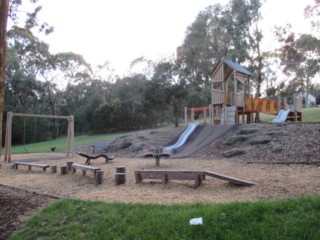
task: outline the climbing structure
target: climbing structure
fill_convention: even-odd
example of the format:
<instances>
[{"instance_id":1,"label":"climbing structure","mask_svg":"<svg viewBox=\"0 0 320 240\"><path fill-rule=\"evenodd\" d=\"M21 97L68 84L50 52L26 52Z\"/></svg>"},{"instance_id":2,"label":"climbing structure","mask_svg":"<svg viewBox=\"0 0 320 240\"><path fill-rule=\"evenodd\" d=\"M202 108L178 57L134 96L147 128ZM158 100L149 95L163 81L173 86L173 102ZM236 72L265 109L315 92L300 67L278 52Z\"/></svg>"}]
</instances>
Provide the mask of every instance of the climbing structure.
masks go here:
<instances>
[{"instance_id":1,"label":"climbing structure","mask_svg":"<svg viewBox=\"0 0 320 240\"><path fill-rule=\"evenodd\" d=\"M211 89L212 101L209 107L209 113L211 124L222 124L222 125L239 123L240 117L242 115L242 122L252 123L253 119L253 114L255 113L262 112L268 114L277 115L281 109L285 110L290 109L287 120L298 121L302 121L302 96L293 96L293 105L289 106L287 103L287 99L278 97L274 98L253 98L251 94L251 84L250 77L253 75L247 69L240 65L231 61L223 60L213 65L213 69L211 73Z\"/></svg>"},{"instance_id":2,"label":"climbing structure","mask_svg":"<svg viewBox=\"0 0 320 240\"><path fill-rule=\"evenodd\" d=\"M242 115L244 119L245 95L245 88L248 95L251 96L251 91L250 78L252 75L250 71L238 64L228 60L223 60L213 65L213 68L211 74L211 89L212 101L210 105L209 110L210 118L213 124L234 124L239 122L239 115L243 114Z\"/></svg>"}]
</instances>

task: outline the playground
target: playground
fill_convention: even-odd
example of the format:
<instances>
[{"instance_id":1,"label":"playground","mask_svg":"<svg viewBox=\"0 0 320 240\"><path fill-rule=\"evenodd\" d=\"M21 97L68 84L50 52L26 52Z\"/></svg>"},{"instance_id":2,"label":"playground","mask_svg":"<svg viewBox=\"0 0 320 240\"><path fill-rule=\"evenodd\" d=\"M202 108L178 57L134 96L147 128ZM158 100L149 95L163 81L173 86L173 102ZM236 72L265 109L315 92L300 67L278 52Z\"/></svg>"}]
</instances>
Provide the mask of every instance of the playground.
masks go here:
<instances>
[{"instance_id":1,"label":"playground","mask_svg":"<svg viewBox=\"0 0 320 240\"><path fill-rule=\"evenodd\" d=\"M59 171L55 173L36 168L29 171L25 166L16 170L10 169L10 164L3 163L0 172L0 180L2 184L27 190L33 192L65 198L76 198L109 201L157 203L169 204L176 203L209 202L224 202L240 200L249 200L281 198L303 195L317 194L318 184L315 180L319 177L317 155L320 149L318 144L314 144L318 138L320 126L316 124L277 126L269 124L262 124L260 135L276 131L281 133L272 143L256 145L246 154L228 158L221 154L231 148L223 142L237 130L229 132L226 136L220 138L212 145L187 158L169 158L160 160L160 166L155 166L154 158L144 158L139 155L130 155L125 151L118 151L115 158L111 161L106 162L104 158L92 160L90 166L101 168L105 172L102 184L94 185L93 174L89 171L84 178L80 172L61 175ZM247 187L234 185L219 179L207 177L197 189L193 187L193 181L187 180L173 180L164 185L160 180L146 180L136 185L134 174L134 170L186 170L218 172L218 173L253 182L255 186ZM58 169L69 161L80 164L85 164L86 159L76 154L74 157L55 160L42 160L35 162L40 164L56 165ZM125 184L115 185L115 174L118 166L125 166L126 178ZM21 155L13 156L14 161L22 161L31 157L36 158L47 159L56 153L45 154ZM278 153L270 152L267 148L277 143L282 145L286 150ZM141 139L141 135L148 133L143 132L135 133L136 139ZM250 141L246 141L246 145L238 145L242 148L250 147ZM158 138L157 134L152 134L153 138Z\"/></svg>"},{"instance_id":2,"label":"playground","mask_svg":"<svg viewBox=\"0 0 320 240\"><path fill-rule=\"evenodd\" d=\"M275 199L318 194L319 184L315 180L319 178L319 124L302 124L301 99L294 102L294 106L289 107L285 99L268 100L264 99L244 98L243 91L247 72L237 66L223 63L216 66L217 73L213 73L212 103L207 107L186 109L185 118L188 122L188 111L191 110L191 122L195 121L195 112L199 111L203 113L204 118L209 117L208 125L199 119L200 124L190 124L193 128L185 127L174 129L148 130L130 133L112 140L109 146L114 147L111 157L102 155L90 158L89 146L82 146L74 151L87 154L71 154L74 139L73 126L73 117L58 117L68 121L68 142L64 154L55 152L47 153L11 155L11 147L12 117L21 117L20 114L9 114L6 132L5 160L0 169L0 184L1 202L11 202L19 196L20 204L29 204L28 198L37 196L34 205L25 207L26 211L21 211L18 207L15 213L9 212L18 219L7 217L1 212L5 219L21 222L39 207L58 198L97 200L109 202L142 203L172 204L177 203L218 203L236 201L253 201L261 199ZM278 115L272 124L255 124L252 119L257 112ZM156 151L162 148L171 152L164 158L143 158L144 151ZM226 79L232 72L234 77L234 90L228 89ZM124 172L125 177L119 185L116 176L120 167ZM120 143L130 143L133 147L120 149L116 146ZM245 186L233 183L239 180L251 184ZM284 123L292 112L291 120L297 124ZM177 149L173 148L175 140L179 143ZM137 170L142 177L137 182ZM96 183L98 171L101 183ZM47 118L57 118L57 116L39 116ZM51 166L55 166L57 171L51 171ZM241 122L250 124L237 125ZM181 142L179 136L184 136ZM69 171L65 170L70 166Z\"/></svg>"},{"instance_id":3,"label":"playground","mask_svg":"<svg viewBox=\"0 0 320 240\"><path fill-rule=\"evenodd\" d=\"M232 131L216 140L213 145L206 148L187 158L176 158L160 159L160 166L156 168L154 158L144 158L127 149L116 152L116 157L111 161L106 162L104 158L92 160L90 166L99 167L104 171L103 184L94 185L93 175L90 171L84 176L79 172L63 175L35 168L29 171L24 165L15 170L10 168L11 164L2 162L0 172L0 181L4 185L0 185L1 201L3 206L15 204L10 211L1 212L3 230L17 229L23 222L40 207L53 201L57 198L77 198L91 200L99 200L109 202L135 202L167 204L204 202L213 203L236 201L254 201L260 199L275 199L306 195L317 195L319 187L319 168L317 163L319 148L318 144L320 124L291 124L278 126L270 124L252 126L260 129L259 135L266 135L271 132L279 134L272 143L255 146L245 154L229 158L223 157L222 152L230 150L231 146L224 144L225 140L239 130ZM134 171L138 169L145 170L194 170L215 172L254 182L254 186L249 187L232 185L227 181L208 177L195 190L193 181L187 180L171 180L166 184L162 184L160 180L143 180L140 184L135 183ZM12 155L12 161L21 161L40 158L45 159L60 157L60 160L42 160L35 163L61 166L65 166L68 161L84 164L86 159L78 155L71 158L54 153L42 154ZM142 131L129 134L125 137L134 141L140 141L143 135L149 142L155 141L168 133L172 129L161 129L158 134L150 131ZM118 166L124 166L126 170L126 183L119 185L115 184L115 173ZM275 154L268 150L275 144L282 145L286 150ZM249 147L249 141L236 142L237 147L244 148ZM247 162L256 162L251 165Z\"/></svg>"}]
</instances>

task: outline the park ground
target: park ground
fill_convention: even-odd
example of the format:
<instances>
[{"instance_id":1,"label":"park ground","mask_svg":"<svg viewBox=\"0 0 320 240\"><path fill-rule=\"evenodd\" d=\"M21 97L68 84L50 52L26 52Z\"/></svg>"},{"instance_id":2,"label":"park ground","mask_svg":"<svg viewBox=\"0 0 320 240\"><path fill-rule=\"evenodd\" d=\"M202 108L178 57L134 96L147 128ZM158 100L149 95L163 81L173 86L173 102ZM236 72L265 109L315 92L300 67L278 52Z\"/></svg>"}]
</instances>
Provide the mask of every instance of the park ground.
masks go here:
<instances>
[{"instance_id":1,"label":"park ground","mask_svg":"<svg viewBox=\"0 0 320 240\"><path fill-rule=\"evenodd\" d=\"M54 201L58 198L75 198L89 200L154 203L164 204L201 202L212 203L236 201L254 201L260 199L275 199L319 194L319 154L320 124L286 124L282 125L259 124L255 125L245 125L242 129L258 129L245 135L245 140L236 141L232 144L225 144L227 140L239 135L239 129L233 131L218 139L210 146L187 158L181 159L170 158L160 160L160 167L156 167L154 159L141 157L141 152L127 149L117 151L115 159L106 163L101 159L93 160L91 165L100 167L104 172L103 185L94 185L91 173L84 177L80 173L61 175L34 169L28 172L23 166L17 170L10 169L10 163L1 162L0 177L0 203L2 207L0 214L0 239L6 239L12 232L21 227L27 218L40 208ZM134 180L134 169L160 169L203 170L212 171L250 181L256 184L251 187L239 187L217 179L207 177L201 186L195 189L192 181L171 181L164 186L160 181L144 181L137 185ZM48 160L48 154L39 154L35 155L19 155L13 156L13 160L20 160L32 158L40 158L39 163L46 163L50 165L65 166L67 161L84 163L85 159L77 155L72 158L66 158L58 160ZM158 138L157 134L145 130L123 136L134 143L140 142L144 139ZM126 183L118 186L114 183L115 168L120 166L126 167ZM245 149L241 154L233 157L225 157L225 153L236 149ZM262 138L271 141L259 144L253 142ZM164 130L159 133L163 132L171 130Z\"/></svg>"}]
</instances>

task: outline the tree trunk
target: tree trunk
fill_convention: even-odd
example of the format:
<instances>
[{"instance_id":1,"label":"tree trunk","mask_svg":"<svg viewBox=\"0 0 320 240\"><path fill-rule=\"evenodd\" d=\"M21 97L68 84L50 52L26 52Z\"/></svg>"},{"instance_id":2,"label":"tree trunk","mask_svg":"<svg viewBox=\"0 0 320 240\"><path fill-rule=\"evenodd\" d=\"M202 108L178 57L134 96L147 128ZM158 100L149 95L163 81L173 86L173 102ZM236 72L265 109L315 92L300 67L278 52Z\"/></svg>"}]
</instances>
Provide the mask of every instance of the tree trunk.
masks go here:
<instances>
[{"instance_id":1,"label":"tree trunk","mask_svg":"<svg viewBox=\"0 0 320 240\"><path fill-rule=\"evenodd\" d=\"M2 138L2 126L3 120L2 122L3 117L4 101L4 89L5 77L6 57L6 35L7 29L8 9L9 4L8 0L1 0L0 3L0 55L0 156L1 158Z\"/></svg>"}]
</instances>

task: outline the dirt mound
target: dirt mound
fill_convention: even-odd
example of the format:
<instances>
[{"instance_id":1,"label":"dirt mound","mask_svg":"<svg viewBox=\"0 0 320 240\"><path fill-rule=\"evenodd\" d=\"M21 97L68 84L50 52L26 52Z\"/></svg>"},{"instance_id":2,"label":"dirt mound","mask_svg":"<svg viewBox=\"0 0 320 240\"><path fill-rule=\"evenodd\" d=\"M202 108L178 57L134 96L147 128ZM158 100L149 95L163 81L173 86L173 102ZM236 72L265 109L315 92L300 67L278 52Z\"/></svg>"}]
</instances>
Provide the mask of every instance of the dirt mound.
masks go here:
<instances>
[{"instance_id":1,"label":"dirt mound","mask_svg":"<svg viewBox=\"0 0 320 240\"><path fill-rule=\"evenodd\" d=\"M249 125L242 125L240 129L229 133L216 142L204 151L194 154L193 158L210 159L221 159L226 158L226 153L231 151L242 150L240 153L233 156L236 160L248 162L285 163L297 163L320 164L320 159L319 155L320 149L319 141L320 137L320 124L283 124L279 125L269 124L253 124ZM230 141L237 138L241 140L236 140L230 145Z\"/></svg>"},{"instance_id":2,"label":"dirt mound","mask_svg":"<svg viewBox=\"0 0 320 240\"><path fill-rule=\"evenodd\" d=\"M189 155L184 157L189 157L203 159L221 159L233 157L240 161L251 162L302 162L315 163L319 160L320 145L318 144L320 136L320 124L283 124L279 125L271 124L252 124L248 125L241 125L226 132L216 138L208 138L211 142L206 140L206 144L200 143L195 144L196 138L190 140L184 148L188 148ZM152 130L147 130L130 133L110 140L112 144L109 150L110 153L115 153L120 157L142 157L145 151L153 151L175 140L179 134L184 130L182 128L163 128ZM239 152L241 153L229 156L227 152ZM206 147L200 148L201 144ZM190 150L191 146L196 149ZM199 151L195 148L199 146ZM214 135L215 129L212 133Z\"/></svg>"}]
</instances>

